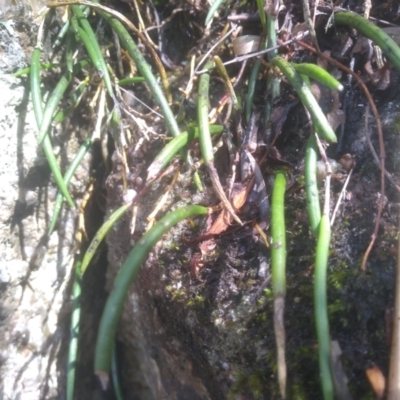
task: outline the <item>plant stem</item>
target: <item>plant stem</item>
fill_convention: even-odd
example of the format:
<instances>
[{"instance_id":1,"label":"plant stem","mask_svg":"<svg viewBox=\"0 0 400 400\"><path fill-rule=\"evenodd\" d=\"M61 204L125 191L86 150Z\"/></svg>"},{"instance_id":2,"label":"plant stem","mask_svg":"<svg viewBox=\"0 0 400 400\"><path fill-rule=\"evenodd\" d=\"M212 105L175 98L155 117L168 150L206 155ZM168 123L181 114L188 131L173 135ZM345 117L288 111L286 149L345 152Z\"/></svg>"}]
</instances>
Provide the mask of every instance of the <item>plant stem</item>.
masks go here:
<instances>
[{"instance_id":1,"label":"plant stem","mask_svg":"<svg viewBox=\"0 0 400 400\"><path fill-rule=\"evenodd\" d=\"M43 108L41 91L40 86L40 62L41 48L36 47L32 55L30 75L30 80L32 99L33 107L38 129L40 128L43 117ZM42 147L58 187L70 206L74 209L74 204L72 199L65 184L55 156L49 136L46 135L42 143Z\"/></svg>"},{"instance_id":2,"label":"plant stem","mask_svg":"<svg viewBox=\"0 0 400 400\"><path fill-rule=\"evenodd\" d=\"M72 293L72 309L70 327L70 339L68 353L67 379L66 396L66 400L73 400L74 396L74 389L76 373L76 368L80 326L81 308L81 285L82 281L81 268L81 258L75 263L74 279Z\"/></svg>"},{"instance_id":3,"label":"plant stem","mask_svg":"<svg viewBox=\"0 0 400 400\"><path fill-rule=\"evenodd\" d=\"M69 166L64 176L64 182L67 188L76 170L80 164L82 160L90 148L92 144L92 140L89 138L82 144L75 156L72 162ZM51 235L54 229L58 219L59 213L60 213L63 201L63 197L61 193L58 193L56 199L53 211L53 215L52 217L48 234Z\"/></svg>"},{"instance_id":4,"label":"plant stem","mask_svg":"<svg viewBox=\"0 0 400 400\"><path fill-rule=\"evenodd\" d=\"M206 72L200 75L198 98L197 113L200 138L200 143L201 153L208 170L213 186L215 192L224 205L224 206L238 223L242 225L242 223L226 196L224 192L214 165L214 157L210 131L208 113L209 115L209 88L210 76L208 72ZM207 63L205 67L207 70L213 63Z\"/></svg>"}]
</instances>

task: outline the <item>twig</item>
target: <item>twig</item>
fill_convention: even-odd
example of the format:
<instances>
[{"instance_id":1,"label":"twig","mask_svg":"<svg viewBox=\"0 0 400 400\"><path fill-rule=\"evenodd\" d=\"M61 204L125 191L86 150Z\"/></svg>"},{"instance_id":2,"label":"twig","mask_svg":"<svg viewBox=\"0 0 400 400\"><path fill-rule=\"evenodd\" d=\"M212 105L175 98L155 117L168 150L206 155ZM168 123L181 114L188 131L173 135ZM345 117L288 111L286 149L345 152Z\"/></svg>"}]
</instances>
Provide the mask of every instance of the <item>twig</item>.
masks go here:
<instances>
[{"instance_id":1,"label":"twig","mask_svg":"<svg viewBox=\"0 0 400 400\"><path fill-rule=\"evenodd\" d=\"M164 20L160 24L144 29L148 32L155 29L159 29L163 27L166 24L173 19L176 13L185 11L184 8L177 8L172 11L169 17Z\"/></svg>"},{"instance_id":2,"label":"twig","mask_svg":"<svg viewBox=\"0 0 400 400\"><path fill-rule=\"evenodd\" d=\"M306 37L309 33L308 29L307 31L302 32L293 38L278 45L267 49L252 53L237 57L231 60L224 63L225 66L233 63L240 62L245 60L263 55L267 53L278 49L282 47L292 43L296 41L300 41L302 38ZM198 71L198 73L204 72L202 71Z\"/></svg>"},{"instance_id":3,"label":"twig","mask_svg":"<svg viewBox=\"0 0 400 400\"><path fill-rule=\"evenodd\" d=\"M352 168L349 173L343 186L338 199L334 210L331 218L330 225L333 226L337 211L338 211L339 207L344 196L351 176L353 171L353 168Z\"/></svg>"},{"instance_id":4,"label":"twig","mask_svg":"<svg viewBox=\"0 0 400 400\"><path fill-rule=\"evenodd\" d=\"M214 165L214 157L210 131L209 124L209 88L210 76L207 72L200 76L198 94L198 100L197 109L198 121L200 136L200 147L203 158L208 170L213 186L215 192L233 218L240 224L243 225L225 194L219 179L217 171ZM211 67L211 62L206 64L207 68Z\"/></svg>"},{"instance_id":5,"label":"twig","mask_svg":"<svg viewBox=\"0 0 400 400\"><path fill-rule=\"evenodd\" d=\"M199 71L200 66L206 61L209 56L214 50L214 49L234 32L236 28L235 24L229 31L212 46L202 58L197 65L194 71L195 74L200 74L207 71L207 69L202 71ZM227 63L222 64L227 66Z\"/></svg>"},{"instance_id":6,"label":"twig","mask_svg":"<svg viewBox=\"0 0 400 400\"><path fill-rule=\"evenodd\" d=\"M398 246L396 280L396 290L394 304L393 323L392 342L390 358L390 366L388 388L388 393L387 400L398 400L400 396L400 236L398 233ZM399 233L400 231L400 224L399 226Z\"/></svg>"},{"instance_id":7,"label":"twig","mask_svg":"<svg viewBox=\"0 0 400 400\"><path fill-rule=\"evenodd\" d=\"M302 0L303 10L303 15L310 32L311 39L315 46L318 52L319 54L320 52L319 46L318 44L316 34L314 27L314 23L311 14L308 0ZM314 16L315 18L315 13Z\"/></svg>"},{"instance_id":8,"label":"twig","mask_svg":"<svg viewBox=\"0 0 400 400\"><path fill-rule=\"evenodd\" d=\"M137 1L138 0L133 0L134 7L138 18L139 25L139 29L143 29L142 30L148 41L156 50L158 47L152 40L147 31L145 28L145 25L142 18L139 7Z\"/></svg>"},{"instance_id":9,"label":"twig","mask_svg":"<svg viewBox=\"0 0 400 400\"><path fill-rule=\"evenodd\" d=\"M379 168L381 168L379 158L374 148L369 135L368 118L369 120L369 106L367 105L365 116L365 135L368 145L373 156L375 161ZM398 192L400 193L400 188L396 183L392 174L391 174L385 169L384 171L386 176L393 185Z\"/></svg>"}]
</instances>

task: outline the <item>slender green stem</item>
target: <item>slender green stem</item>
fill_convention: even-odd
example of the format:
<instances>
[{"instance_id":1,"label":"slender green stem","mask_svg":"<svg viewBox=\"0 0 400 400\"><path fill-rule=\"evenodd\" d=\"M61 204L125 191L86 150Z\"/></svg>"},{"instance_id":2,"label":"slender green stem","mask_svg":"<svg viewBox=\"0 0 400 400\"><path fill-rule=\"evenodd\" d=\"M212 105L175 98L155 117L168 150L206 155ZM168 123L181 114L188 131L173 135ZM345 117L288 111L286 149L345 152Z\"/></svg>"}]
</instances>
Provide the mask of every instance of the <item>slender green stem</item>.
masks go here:
<instances>
[{"instance_id":1,"label":"slender green stem","mask_svg":"<svg viewBox=\"0 0 400 400\"><path fill-rule=\"evenodd\" d=\"M214 156L211 138L208 114L209 114L209 88L210 76L208 72L206 72L200 75L198 97L197 113L200 139L200 147L202 156L208 170L213 186L215 192L224 205L224 206L236 221L240 224L242 223L226 196L221 184L216 170L214 166ZM209 68L214 64L210 62L206 64L205 69Z\"/></svg>"},{"instance_id":2,"label":"slender green stem","mask_svg":"<svg viewBox=\"0 0 400 400\"><path fill-rule=\"evenodd\" d=\"M273 16L269 14L267 14L266 24L267 34L267 48L275 48L277 45L277 33L275 27L275 23L276 17ZM278 53L278 49L275 49L267 53L268 60L272 60Z\"/></svg>"},{"instance_id":3,"label":"slender green stem","mask_svg":"<svg viewBox=\"0 0 400 400\"><path fill-rule=\"evenodd\" d=\"M80 6L76 5L71 5L71 8L75 16L71 18L71 22L76 30L76 25L74 22L75 18L77 19L79 24L82 29L78 29L77 33L83 42L88 53L93 63L100 75L104 81L107 90L112 98L115 99L113 88L110 76L106 64L96 37L91 26L86 17Z\"/></svg>"},{"instance_id":4,"label":"slender green stem","mask_svg":"<svg viewBox=\"0 0 400 400\"><path fill-rule=\"evenodd\" d=\"M305 158L305 183L306 193L307 209L312 233L316 237L318 237L319 228L321 217L321 213L317 180L317 145L315 135L311 134L307 142Z\"/></svg>"},{"instance_id":5,"label":"slender green stem","mask_svg":"<svg viewBox=\"0 0 400 400\"><path fill-rule=\"evenodd\" d=\"M400 48L393 39L378 27L360 15L350 12L339 12L335 14L335 23L341 25L346 25L357 30L362 34L373 41L377 45L379 46L385 55L400 72Z\"/></svg>"},{"instance_id":6,"label":"slender green stem","mask_svg":"<svg viewBox=\"0 0 400 400\"><path fill-rule=\"evenodd\" d=\"M67 20L63 25L58 33L53 45L53 48L55 48L61 44L65 36L69 29L70 25L70 20Z\"/></svg>"},{"instance_id":7,"label":"slender green stem","mask_svg":"<svg viewBox=\"0 0 400 400\"><path fill-rule=\"evenodd\" d=\"M34 50L32 54L31 64L30 71L30 81L32 101L35 116L38 128L40 126L43 114L42 96L40 86L40 63L41 49L37 47Z\"/></svg>"},{"instance_id":8,"label":"slender green stem","mask_svg":"<svg viewBox=\"0 0 400 400\"><path fill-rule=\"evenodd\" d=\"M267 30L267 24L266 17L264 9L264 1L262 0L256 0L258 11L260 16L261 24L263 29L263 33L265 34Z\"/></svg>"},{"instance_id":9,"label":"slender green stem","mask_svg":"<svg viewBox=\"0 0 400 400\"><path fill-rule=\"evenodd\" d=\"M32 99L33 107L37 125L39 129L43 118L43 112L42 97L40 87L40 60L41 50L37 47L34 51L32 56L30 76L30 80ZM55 180L61 192L71 207L75 207L73 201L63 180L63 178L53 151L50 139L48 135L46 135L43 141L42 146L46 157Z\"/></svg>"},{"instance_id":10,"label":"slender green stem","mask_svg":"<svg viewBox=\"0 0 400 400\"><path fill-rule=\"evenodd\" d=\"M245 109L245 119L246 123L249 123L251 116L253 105L255 90L261 66L261 60L257 58L254 62L249 80L246 96ZM267 48L267 41L265 39L267 32L267 22L265 13L264 8L263 0L257 0L257 5L260 17L263 30L262 39L262 43L259 50L263 50Z\"/></svg>"},{"instance_id":11,"label":"slender green stem","mask_svg":"<svg viewBox=\"0 0 400 400\"><path fill-rule=\"evenodd\" d=\"M67 69L67 71L71 74L73 73L74 57L74 52L76 48L76 38L75 34L70 30L66 40L66 42L65 57Z\"/></svg>"},{"instance_id":12,"label":"slender green stem","mask_svg":"<svg viewBox=\"0 0 400 400\"><path fill-rule=\"evenodd\" d=\"M82 99L85 92L89 84L89 79L84 79L86 80L81 81L78 86L74 88L74 91L69 93L70 98L71 102L70 101L71 105L64 108L58 111L55 115L53 119L53 123L60 123L76 109Z\"/></svg>"},{"instance_id":13,"label":"slender green stem","mask_svg":"<svg viewBox=\"0 0 400 400\"><path fill-rule=\"evenodd\" d=\"M311 115L317 133L325 140L329 142L336 143L337 139L335 134L328 122L318 103L307 86L293 67L285 60L281 57L277 56L272 59L272 64L280 69L299 96L303 104Z\"/></svg>"},{"instance_id":14,"label":"slender green stem","mask_svg":"<svg viewBox=\"0 0 400 400\"><path fill-rule=\"evenodd\" d=\"M213 148L212 144L210 131L209 126L209 119L208 115L209 111L209 89L210 77L209 73L203 73L200 77L199 85L197 113L200 136L200 143L201 153L205 163L208 164L214 160ZM206 69L212 65L208 62L204 68Z\"/></svg>"},{"instance_id":15,"label":"slender green stem","mask_svg":"<svg viewBox=\"0 0 400 400\"><path fill-rule=\"evenodd\" d=\"M207 14L205 22L205 25L207 25L211 20L214 16L214 15L220 7L225 0L214 0Z\"/></svg>"},{"instance_id":16,"label":"slender green stem","mask_svg":"<svg viewBox=\"0 0 400 400\"><path fill-rule=\"evenodd\" d=\"M71 23L70 19L68 19L61 28L56 38L52 47L55 48L61 44L70 27ZM84 16L85 14L86 18L89 13L90 9L91 8L83 6L78 6L83 10Z\"/></svg>"},{"instance_id":17,"label":"slender green stem","mask_svg":"<svg viewBox=\"0 0 400 400\"><path fill-rule=\"evenodd\" d=\"M119 79L118 84L122 86L125 85L139 83L146 81L144 77L131 77L127 78Z\"/></svg>"},{"instance_id":18,"label":"slender green stem","mask_svg":"<svg viewBox=\"0 0 400 400\"><path fill-rule=\"evenodd\" d=\"M166 167L175 155L182 149L187 146L189 142L195 139L199 139L199 128L191 128L188 132L184 132L170 141L155 158L151 165L148 168L148 174L147 178L149 182L156 177L160 173L162 169ZM219 125L212 125L208 128L210 129L210 134L213 135L223 132L223 126Z\"/></svg>"},{"instance_id":19,"label":"slender green stem","mask_svg":"<svg viewBox=\"0 0 400 400\"><path fill-rule=\"evenodd\" d=\"M75 382L78 347L80 325L81 307L81 291L82 293L81 284L82 278L80 266L81 266L81 259L79 259L75 265L73 289L72 290L72 310L70 326L70 338L68 354L67 379L66 398L68 400L73 400L74 396L74 388Z\"/></svg>"},{"instance_id":20,"label":"slender green stem","mask_svg":"<svg viewBox=\"0 0 400 400\"><path fill-rule=\"evenodd\" d=\"M98 248L105 237L109 231L115 224L125 213L129 208L131 204L127 204L120 207L110 215L108 219L104 222L100 228L96 233L89 246L83 258L81 268L82 274L84 274L92 259Z\"/></svg>"},{"instance_id":21,"label":"slender green stem","mask_svg":"<svg viewBox=\"0 0 400 400\"><path fill-rule=\"evenodd\" d=\"M301 73L299 71L299 75L310 91L311 91L311 82L309 76Z\"/></svg>"},{"instance_id":22,"label":"slender green stem","mask_svg":"<svg viewBox=\"0 0 400 400\"><path fill-rule=\"evenodd\" d=\"M67 188L76 170L92 144L92 139L87 139L81 146L75 156L72 162L69 166L64 176L64 181ZM53 215L51 221L49 231L49 236L53 231L58 219L59 213L60 213L63 201L63 197L61 193L58 193L56 199L53 211Z\"/></svg>"},{"instance_id":23,"label":"slender green stem","mask_svg":"<svg viewBox=\"0 0 400 400\"><path fill-rule=\"evenodd\" d=\"M131 284L140 270L141 265L144 261L153 247L167 231L182 220L199 215L207 215L207 208L193 205L177 209L169 213L164 217L149 231L141 238L137 244L129 254L122 266L116 278L111 292L108 298L101 320L97 339L95 357L95 372L99 377L105 389L108 384L108 374L110 370L112 354L116 335L117 326L121 316L124 302Z\"/></svg>"},{"instance_id":24,"label":"slender green stem","mask_svg":"<svg viewBox=\"0 0 400 400\"><path fill-rule=\"evenodd\" d=\"M42 142L44 138L48 133L52 121L54 120L53 115L72 78L72 73L68 70L62 77L49 97L44 110L42 120L39 131L39 135L38 141ZM90 145L85 145L86 151L82 152L83 150L78 151L74 161L71 165L73 170L68 169L64 178L65 185L67 187L72 176ZM53 230L56 222L62 205L63 197L61 193L57 197L54 208L53 217L49 231L49 235ZM76 71L87 65L89 61L85 60L80 61L76 66L72 67L72 59L70 64L70 69L72 72L72 68Z\"/></svg>"},{"instance_id":25,"label":"slender green stem","mask_svg":"<svg viewBox=\"0 0 400 400\"><path fill-rule=\"evenodd\" d=\"M272 105L272 101L280 95L280 82L278 77L272 77L268 73L267 80L267 93L270 92L270 96L265 103L264 122L266 124L270 117ZM277 44L277 33L275 27L275 23L276 17L269 14L268 13L266 17L267 41L267 48L275 48ZM267 53L268 61L275 57L278 53L277 48Z\"/></svg>"},{"instance_id":26,"label":"slender green stem","mask_svg":"<svg viewBox=\"0 0 400 400\"><path fill-rule=\"evenodd\" d=\"M148 85L151 92L160 107L170 134L174 137L180 134L180 131L178 125L161 88L151 70L150 66L145 59L127 30L119 20L102 11L98 10L99 14L103 16L103 18L107 20L117 34L123 46L128 52L130 56L134 61L140 73L143 77Z\"/></svg>"},{"instance_id":27,"label":"slender green stem","mask_svg":"<svg viewBox=\"0 0 400 400\"><path fill-rule=\"evenodd\" d=\"M315 271L314 292L314 301L316 328L317 332L320 370L324 400L333 400L334 396L334 392L331 363L330 336L327 303L327 274L331 231L329 215L330 195L330 175L328 174L326 178L325 187L325 195L324 210L320 222L318 239L316 251Z\"/></svg>"},{"instance_id":28,"label":"slender green stem","mask_svg":"<svg viewBox=\"0 0 400 400\"><path fill-rule=\"evenodd\" d=\"M111 373L112 377L112 381L115 395L117 399L118 400L123 400L122 389L120 383L119 375L118 371L118 367L116 350L116 346L114 346L114 348L112 358Z\"/></svg>"},{"instance_id":29,"label":"slender green stem","mask_svg":"<svg viewBox=\"0 0 400 400\"><path fill-rule=\"evenodd\" d=\"M47 101L43 114L43 117L40 126L38 136L38 142L42 144L44 137L48 135L48 132L53 119L53 116L67 88L70 83L72 78L72 75L68 70L60 79Z\"/></svg>"},{"instance_id":30,"label":"slender green stem","mask_svg":"<svg viewBox=\"0 0 400 400\"><path fill-rule=\"evenodd\" d=\"M219 73L223 79L229 91L233 105L235 109L238 109L238 102L235 91L231 82L229 76L225 67L222 62L222 61L219 56L214 56L213 59L215 63L217 69Z\"/></svg>"},{"instance_id":31,"label":"slender green stem","mask_svg":"<svg viewBox=\"0 0 400 400\"><path fill-rule=\"evenodd\" d=\"M246 94L245 111L245 120L248 124L250 120L253 107L254 96L256 84L258 79L259 72L261 67L261 61L258 59L256 59L253 65L252 71L249 80L249 82ZM261 49L261 50L265 49L265 45Z\"/></svg>"},{"instance_id":32,"label":"slender green stem","mask_svg":"<svg viewBox=\"0 0 400 400\"><path fill-rule=\"evenodd\" d=\"M52 68L56 68L62 66L63 66L63 64L55 63L43 63L39 65L40 70L47 70ZM29 75L31 70L31 67L27 67L20 70L13 74L14 77L18 77L26 75Z\"/></svg>"},{"instance_id":33,"label":"slender green stem","mask_svg":"<svg viewBox=\"0 0 400 400\"><path fill-rule=\"evenodd\" d=\"M99 14L108 21L108 22L117 34L123 47L127 50L129 55L134 61L140 73L145 80L151 92L159 106L164 117L166 125L172 137L177 137L180 133L179 127L162 89L159 85L151 70L150 66L145 59L127 30L119 20L103 11L98 10ZM199 191L202 190L201 182L197 172L194 173L194 181ZM190 166L192 166L193 162L189 154L184 157L186 163Z\"/></svg>"}]
</instances>

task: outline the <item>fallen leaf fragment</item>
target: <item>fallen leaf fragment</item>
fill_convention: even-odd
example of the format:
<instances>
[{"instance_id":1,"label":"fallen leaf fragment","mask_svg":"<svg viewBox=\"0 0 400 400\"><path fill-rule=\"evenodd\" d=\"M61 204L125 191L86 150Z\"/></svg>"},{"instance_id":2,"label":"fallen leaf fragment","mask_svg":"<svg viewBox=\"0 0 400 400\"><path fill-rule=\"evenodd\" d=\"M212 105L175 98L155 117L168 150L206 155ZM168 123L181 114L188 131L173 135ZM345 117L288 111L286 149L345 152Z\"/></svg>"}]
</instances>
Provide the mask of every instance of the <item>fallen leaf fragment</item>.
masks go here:
<instances>
[{"instance_id":1,"label":"fallen leaf fragment","mask_svg":"<svg viewBox=\"0 0 400 400\"><path fill-rule=\"evenodd\" d=\"M366 375L376 396L377 399L380 400L384 399L385 388L386 384L384 375L383 374L379 368L375 365L374 365L366 370Z\"/></svg>"}]
</instances>

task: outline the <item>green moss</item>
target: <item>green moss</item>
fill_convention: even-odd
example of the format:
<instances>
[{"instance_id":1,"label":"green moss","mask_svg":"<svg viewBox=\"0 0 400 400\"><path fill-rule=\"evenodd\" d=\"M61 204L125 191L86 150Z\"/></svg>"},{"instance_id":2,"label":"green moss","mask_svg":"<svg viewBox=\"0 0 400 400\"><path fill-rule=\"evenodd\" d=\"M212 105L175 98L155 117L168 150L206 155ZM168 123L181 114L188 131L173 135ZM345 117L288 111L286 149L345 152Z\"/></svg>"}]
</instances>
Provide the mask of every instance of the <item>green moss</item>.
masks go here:
<instances>
[{"instance_id":1,"label":"green moss","mask_svg":"<svg viewBox=\"0 0 400 400\"><path fill-rule=\"evenodd\" d=\"M266 298L268 302L272 302L274 298L273 291L272 289L268 288L267 288L263 290L264 295Z\"/></svg>"},{"instance_id":2,"label":"green moss","mask_svg":"<svg viewBox=\"0 0 400 400\"><path fill-rule=\"evenodd\" d=\"M396 133L399 133L400 131L400 114L397 114L395 118L393 123L393 127Z\"/></svg>"},{"instance_id":3,"label":"green moss","mask_svg":"<svg viewBox=\"0 0 400 400\"><path fill-rule=\"evenodd\" d=\"M173 285L167 285L165 289L170 295L172 300L179 301L184 301L186 298L186 292L183 288L177 289L172 286Z\"/></svg>"},{"instance_id":4,"label":"green moss","mask_svg":"<svg viewBox=\"0 0 400 400\"><path fill-rule=\"evenodd\" d=\"M303 387L301 386L303 385L295 384L294 384L291 389L290 392L291 392L291 396L290 398L294 400L307 400L307 397Z\"/></svg>"},{"instance_id":5,"label":"green moss","mask_svg":"<svg viewBox=\"0 0 400 400\"><path fill-rule=\"evenodd\" d=\"M203 306L205 301L205 298L201 295L196 295L187 302L187 305L190 307Z\"/></svg>"},{"instance_id":6,"label":"green moss","mask_svg":"<svg viewBox=\"0 0 400 400\"><path fill-rule=\"evenodd\" d=\"M237 394L247 391L250 391L255 399L261 398L261 394L265 392L266 387L266 383L264 373L259 370L249 375L239 371L234 372L235 382L230 391L227 398L234 399Z\"/></svg>"}]
</instances>

